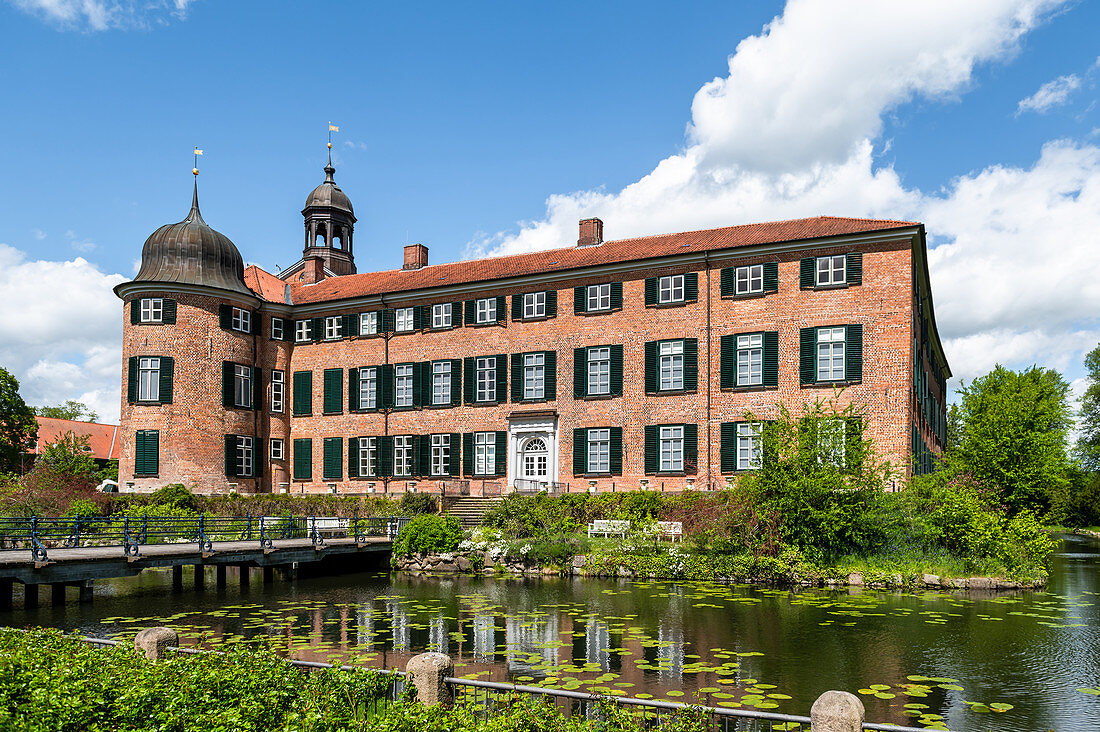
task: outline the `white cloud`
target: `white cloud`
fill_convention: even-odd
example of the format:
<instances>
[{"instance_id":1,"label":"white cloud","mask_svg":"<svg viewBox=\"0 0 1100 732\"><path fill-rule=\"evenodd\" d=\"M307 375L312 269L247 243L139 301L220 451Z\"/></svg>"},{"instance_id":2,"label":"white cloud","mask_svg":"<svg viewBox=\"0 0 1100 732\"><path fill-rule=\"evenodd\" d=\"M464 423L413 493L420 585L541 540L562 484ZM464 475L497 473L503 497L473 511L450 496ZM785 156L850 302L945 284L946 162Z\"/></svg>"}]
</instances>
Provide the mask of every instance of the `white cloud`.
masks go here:
<instances>
[{"instance_id":1,"label":"white cloud","mask_svg":"<svg viewBox=\"0 0 1100 732\"><path fill-rule=\"evenodd\" d=\"M1026 111L1034 111L1038 113L1043 113L1056 106L1061 106L1067 102L1071 94L1081 86L1083 80L1075 74L1069 74L1054 79L1043 84L1035 93L1019 102L1016 115L1018 115Z\"/></svg>"},{"instance_id":2,"label":"white cloud","mask_svg":"<svg viewBox=\"0 0 1100 732\"><path fill-rule=\"evenodd\" d=\"M95 250L97 246L93 241L81 239L72 230L66 231L66 238L70 240L70 245L74 250L85 253Z\"/></svg>"},{"instance_id":3,"label":"white cloud","mask_svg":"<svg viewBox=\"0 0 1100 732\"><path fill-rule=\"evenodd\" d=\"M99 31L114 29L146 28L152 25L163 25L171 18L182 19L186 17L188 7L194 0L7 0L15 7L29 14L42 19L60 28Z\"/></svg>"},{"instance_id":4,"label":"white cloud","mask_svg":"<svg viewBox=\"0 0 1100 732\"><path fill-rule=\"evenodd\" d=\"M47 234L42 229L35 228L32 232L36 240L40 241L46 238Z\"/></svg>"}]
</instances>

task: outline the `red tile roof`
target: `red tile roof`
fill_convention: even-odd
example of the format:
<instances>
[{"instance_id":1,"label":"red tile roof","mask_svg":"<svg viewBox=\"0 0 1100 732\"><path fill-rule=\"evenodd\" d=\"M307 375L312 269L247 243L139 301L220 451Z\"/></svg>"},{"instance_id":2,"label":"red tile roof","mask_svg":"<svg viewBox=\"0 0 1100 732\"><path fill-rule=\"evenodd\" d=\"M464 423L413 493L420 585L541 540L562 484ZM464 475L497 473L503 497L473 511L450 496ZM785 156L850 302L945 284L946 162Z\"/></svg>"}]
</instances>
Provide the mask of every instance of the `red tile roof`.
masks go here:
<instances>
[{"instance_id":1,"label":"red tile roof","mask_svg":"<svg viewBox=\"0 0 1100 732\"><path fill-rule=\"evenodd\" d=\"M577 269L613 263L755 245L856 234L917 226L918 222L820 216L817 217L609 241L598 246L579 248L574 246L528 253L433 265L412 271L394 270L330 278L313 285L292 284L293 304L305 304L536 274ZM246 275L246 282L265 299L283 303L282 289L275 298L267 295L275 289L264 285L262 293Z\"/></svg>"},{"instance_id":2,"label":"red tile roof","mask_svg":"<svg viewBox=\"0 0 1100 732\"><path fill-rule=\"evenodd\" d=\"M245 284L263 300L281 303L285 302L285 288L287 283L275 275L267 272L254 265L245 268L244 277Z\"/></svg>"},{"instance_id":3,"label":"red tile roof","mask_svg":"<svg viewBox=\"0 0 1100 732\"><path fill-rule=\"evenodd\" d=\"M91 456L97 459L118 459L120 455L120 442L119 425L114 425L85 422L36 416L38 427L37 439L33 453L38 455L45 446L56 442L68 432L87 437Z\"/></svg>"}]
</instances>

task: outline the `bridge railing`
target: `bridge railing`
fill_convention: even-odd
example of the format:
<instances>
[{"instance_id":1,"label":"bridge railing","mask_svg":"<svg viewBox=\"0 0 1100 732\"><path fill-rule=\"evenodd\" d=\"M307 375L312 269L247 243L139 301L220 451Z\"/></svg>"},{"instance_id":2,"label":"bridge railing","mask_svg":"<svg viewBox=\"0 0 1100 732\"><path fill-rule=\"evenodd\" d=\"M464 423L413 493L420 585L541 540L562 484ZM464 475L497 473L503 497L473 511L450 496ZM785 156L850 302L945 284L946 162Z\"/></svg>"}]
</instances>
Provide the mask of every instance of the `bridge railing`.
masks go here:
<instances>
[{"instance_id":1,"label":"bridge railing","mask_svg":"<svg viewBox=\"0 0 1100 732\"><path fill-rule=\"evenodd\" d=\"M375 538L395 538L409 518L403 517L332 517L295 515L226 517L201 514L194 516L17 517L0 517L0 551L30 551L34 562L48 562L48 549L56 548L120 546L127 556L139 556L141 547L146 545L195 543L201 551L212 551L214 542L234 541L257 542L264 548L272 548L274 541L307 538L316 546L323 546L329 538L354 538L357 544Z\"/></svg>"}]
</instances>

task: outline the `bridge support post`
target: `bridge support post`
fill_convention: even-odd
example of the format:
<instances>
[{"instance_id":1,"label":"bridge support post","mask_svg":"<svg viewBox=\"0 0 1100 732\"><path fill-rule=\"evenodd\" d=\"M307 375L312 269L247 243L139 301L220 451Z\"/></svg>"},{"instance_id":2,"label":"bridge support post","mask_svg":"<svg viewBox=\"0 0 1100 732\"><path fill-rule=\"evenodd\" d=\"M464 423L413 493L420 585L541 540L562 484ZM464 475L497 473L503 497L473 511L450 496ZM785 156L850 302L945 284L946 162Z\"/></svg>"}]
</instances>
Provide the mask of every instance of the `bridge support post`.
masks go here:
<instances>
[{"instance_id":1,"label":"bridge support post","mask_svg":"<svg viewBox=\"0 0 1100 732\"><path fill-rule=\"evenodd\" d=\"M451 690L443 680L454 672L454 663L451 657L441 653L430 652L420 654L410 659L406 666L407 677L416 688L417 700L427 707L440 704L448 708L452 702Z\"/></svg>"},{"instance_id":2,"label":"bridge support post","mask_svg":"<svg viewBox=\"0 0 1100 732\"><path fill-rule=\"evenodd\" d=\"M14 581L11 579L2 579L0 582L0 609L5 610L11 609L13 604L13 589Z\"/></svg>"},{"instance_id":3,"label":"bridge support post","mask_svg":"<svg viewBox=\"0 0 1100 732\"><path fill-rule=\"evenodd\" d=\"M172 585L173 591L182 591L183 587L183 566L177 565L172 567Z\"/></svg>"},{"instance_id":4,"label":"bridge support post","mask_svg":"<svg viewBox=\"0 0 1100 732\"><path fill-rule=\"evenodd\" d=\"M39 584L24 584L24 609L35 609L39 607Z\"/></svg>"},{"instance_id":5,"label":"bridge support post","mask_svg":"<svg viewBox=\"0 0 1100 732\"><path fill-rule=\"evenodd\" d=\"M240 575L239 579L241 587L248 587L250 583L250 569L249 565L241 564L239 568Z\"/></svg>"},{"instance_id":6,"label":"bridge support post","mask_svg":"<svg viewBox=\"0 0 1100 732\"><path fill-rule=\"evenodd\" d=\"M273 584L274 580L274 567L269 566L265 566L263 569L263 581L264 585L268 585Z\"/></svg>"},{"instance_id":7,"label":"bridge support post","mask_svg":"<svg viewBox=\"0 0 1100 732\"><path fill-rule=\"evenodd\" d=\"M216 566L216 587L219 589L224 589L227 583L226 574L226 566L221 564Z\"/></svg>"},{"instance_id":8,"label":"bridge support post","mask_svg":"<svg viewBox=\"0 0 1100 732\"><path fill-rule=\"evenodd\" d=\"M93 601L94 579L83 580L79 585L79 602L83 604L86 603L90 603Z\"/></svg>"},{"instance_id":9,"label":"bridge support post","mask_svg":"<svg viewBox=\"0 0 1100 732\"><path fill-rule=\"evenodd\" d=\"M861 700L851 693L839 691L827 691L814 702L811 709L811 732L861 732L865 715L865 709Z\"/></svg>"},{"instance_id":10,"label":"bridge support post","mask_svg":"<svg viewBox=\"0 0 1100 732\"><path fill-rule=\"evenodd\" d=\"M51 604L55 606L64 605L66 601L66 585L63 583L51 583Z\"/></svg>"},{"instance_id":11,"label":"bridge support post","mask_svg":"<svg viewBox=\"0 0 1100 732\"><path fill-rule=\"evenodd\" d=\"M290 563L282 566L279 569L280 576L283 581L292 582L297 579L297 563Z\"/></svg>"},{"instance_id":12,"label":"bridge support post","mask_svg":"<svg viewBox=\"0 0 1100 732\"><path fill-rule=\"evenodd\" d=\"M205 574L205 566L201 564L194 564L194 586L196 590L201 590L204 588Z\"/></svg>"}]
</instances>

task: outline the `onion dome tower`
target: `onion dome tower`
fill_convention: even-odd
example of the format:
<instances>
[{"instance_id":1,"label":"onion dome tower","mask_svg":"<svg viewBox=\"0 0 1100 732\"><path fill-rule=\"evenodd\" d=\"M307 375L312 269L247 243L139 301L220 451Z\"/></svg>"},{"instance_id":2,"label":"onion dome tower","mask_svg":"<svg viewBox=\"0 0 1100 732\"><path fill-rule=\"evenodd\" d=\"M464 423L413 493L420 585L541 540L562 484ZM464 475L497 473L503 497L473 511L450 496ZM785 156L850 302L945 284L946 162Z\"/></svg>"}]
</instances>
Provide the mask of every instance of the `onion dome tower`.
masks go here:
<instances>
[{"instance_id":1,"label":"onion dome tower","mask_svg":"<svg viewBox=\"0 0 1100 732\"><path fill-rule=\"evenodd\" d=\"M305 241L303 260L312 257L321 257L324 267L336 275L356 274L353 256L353 232L356 219L350 199L334 181L335 169L332 164L330 141L328 162L324 169L326 179L310 193L303 209L305 232Z\"/></svg>"}]
</instances>

